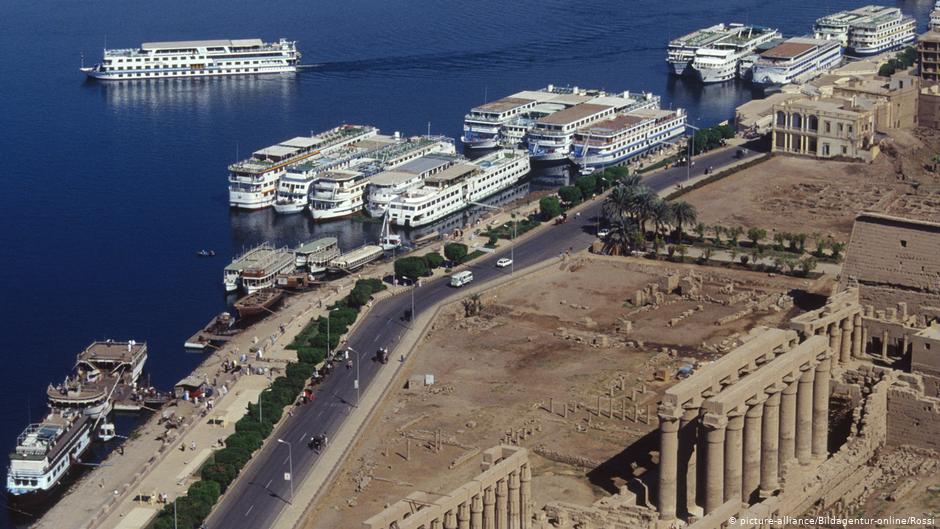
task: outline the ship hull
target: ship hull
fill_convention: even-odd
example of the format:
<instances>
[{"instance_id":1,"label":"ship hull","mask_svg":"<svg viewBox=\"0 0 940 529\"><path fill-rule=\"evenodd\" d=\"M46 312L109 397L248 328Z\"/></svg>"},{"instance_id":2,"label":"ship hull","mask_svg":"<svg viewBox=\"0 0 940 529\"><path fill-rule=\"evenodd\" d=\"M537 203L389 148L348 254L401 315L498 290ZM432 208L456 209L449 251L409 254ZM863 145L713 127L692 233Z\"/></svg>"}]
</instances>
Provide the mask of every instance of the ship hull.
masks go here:
<instances>
[{"instance_id":1,"label":"ship hull","mask_svg":"<svg viewBox=\"0 0 940 529\"><path fill-rule=\"evenodd\" d=\"M102 81L126 81L150 79L158 79L162 80L184 78L226 77L252 75L260 75L282 73L295 73L297 70L296 66L278 66L276 67L258 67L257 71L247 72L229 72L208 69L202 70L195 70L189 69L180 71L140 72L122 73L107 71L101 71L94 68L85 68L79 69L89 78Z\"/></svg>"}]
</instances>

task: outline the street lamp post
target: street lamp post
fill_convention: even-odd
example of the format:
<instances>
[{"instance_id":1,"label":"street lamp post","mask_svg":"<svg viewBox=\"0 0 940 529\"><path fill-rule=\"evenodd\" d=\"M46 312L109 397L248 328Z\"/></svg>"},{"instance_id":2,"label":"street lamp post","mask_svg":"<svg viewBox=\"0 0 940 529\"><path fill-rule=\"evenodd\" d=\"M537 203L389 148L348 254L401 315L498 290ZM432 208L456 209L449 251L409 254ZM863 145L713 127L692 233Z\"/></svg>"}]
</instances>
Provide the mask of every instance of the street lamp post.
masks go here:
<instances>
[{"instance_id":1,"label":"street lamp post","mask_svg":"<svg viewBox=\"0 0 940 529\"><path fill-rule=\"evenodd\" d=\"M693 151L694 133L689 138L688 146L689 148L689 155L687 161L687 184L691 178L691 171ZM693 125L686 123L686 127L690 128L696 131L700 131L700 129Z\"/></svg>"},{"instance_id":2,"label":"street lamp post","mask_svg":"<svg viewBox=\"0 0 940 529\"><path fill-rule=\"evenodd\" d=\"M288 445L289 455L288 459L289 465L289 479L288 479L290 486L290 498L289 503L292 504L293 498L293 482L292 459L292 446L290 442L278 438L276 442Z\"/></svg>"}]
</instances>

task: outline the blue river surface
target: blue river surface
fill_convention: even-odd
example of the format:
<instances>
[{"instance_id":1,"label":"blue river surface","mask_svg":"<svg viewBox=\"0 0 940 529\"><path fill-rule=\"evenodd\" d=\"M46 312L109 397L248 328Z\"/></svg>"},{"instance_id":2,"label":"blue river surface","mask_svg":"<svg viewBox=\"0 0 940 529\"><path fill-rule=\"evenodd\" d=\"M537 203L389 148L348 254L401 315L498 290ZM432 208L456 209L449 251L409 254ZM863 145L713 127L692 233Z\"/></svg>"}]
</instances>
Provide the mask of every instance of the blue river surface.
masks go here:
<instances>
[{"instance_id":1,"label":"blue river surface","mask_svg":"<svg viewBox=\"0 0 940 529\"><path fill-rule=\"evenodd\" d=\"M192 369L202 356L184 352L183 341L226 305L220 271L234 252L267 239L286 244L333 234L346 249L376 238L378 224L347 220L315 225L306 215L278 219L272 211L244 213L228 210L225 167L237 157L287 138L347 123L372 123L387 133L460 135L463 114L474 105L518 91L553 84L652 92L662 96L664 106L687 108L692 124L707 125L732 117L734 108L754 96L749 86L737 83L708 86L670 79L664 59L668 39L711 24L735 21L777 27L786 35L806 34L818 16L863 5L863 0L721 0L701 1L603 0L478 0L470 3L439 0L260 1L234 0L94 0L5 0L0 3L0 102L0 185L5 205L0 208L0 284L0 330L7 343L0 354L7 369L0 384L0 453L9 454L22 427L43 415L46 384L64 379L79 351L93 340L105 338L147 340L150 352L147 370L155 386L166 389ZM78 70L83 52L87 63L100 61L102 47L136 47L143 41L248 37L297 39L306 69L294 75L221 79L139 81L110 83L86 81ZM932 0L893 3L917 18L923 30ZM212 248L220 257L199 260L195 251ZM533 185L558 183L558 177L536 177ZM14 524L0 515L0 529Z\"/></svg>"}]
</instances>

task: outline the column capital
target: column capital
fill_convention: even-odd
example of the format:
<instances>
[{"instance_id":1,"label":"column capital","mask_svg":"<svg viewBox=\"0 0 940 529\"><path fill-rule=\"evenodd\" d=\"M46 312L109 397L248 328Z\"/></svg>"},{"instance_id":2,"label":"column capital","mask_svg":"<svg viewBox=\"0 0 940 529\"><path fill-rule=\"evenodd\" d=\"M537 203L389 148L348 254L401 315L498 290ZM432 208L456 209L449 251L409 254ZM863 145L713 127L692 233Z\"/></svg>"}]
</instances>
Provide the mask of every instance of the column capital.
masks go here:
<instances>
[{"instance_id":1,"label":"column capital","mask_svg":"<svg viewBox=\"0 0 940 529\"><path fill-rule=\"evenodd\" d=\"M788 387L780 382L776 382L766 387L764 391L767 395L768 399L773 397L774 395L778 394Z\"/></svg>"},{"instance_id":2,"label":"column capital","mask_svg":"<svg viewBox=\"0 0 940 529\"><path fill-rule=\"evenodd\" d=\"M662 431L673 432L678 430L679 424L680 414L678 414L674 408L667 408L665 409L661 406L658 413L660 424L660 428Z\"/></svg>"},{"instance_id":3,"label":"column capital","mask_svg":"<svg viewBox=\"0 0 940 529\"><path fill-rule=\"evenodd\" d=\"M712 413L707 413L703 419L703 424L707 427L712 430L722 430L726 428L728 424L728 418L723 415L719 415Z\"/></svg>"},{"instance_id":4,"label":"column capital","mask_svg":"<svg viewBox=\"0 0 940 529\"><path fill-rule=\"evenodd\" d=\"M748 407L747 414L748 416L752 416L752 410L761 408L761 404L766 400L767 396L765 393L762 392L746 400L745 403Z\"/></svg>"},{"instance_id":5,"label":"column capital","mask_svg":"<svg viewBox=\"0 0 940 529\"><path fill-rule=\"evenodd\" d=\"M785 394L792 394L796 392L797 388L795 383L799 380L801 374L799 370L784 376L782 380L785 385L783 392Z\"/></svg>"}]
</instances>

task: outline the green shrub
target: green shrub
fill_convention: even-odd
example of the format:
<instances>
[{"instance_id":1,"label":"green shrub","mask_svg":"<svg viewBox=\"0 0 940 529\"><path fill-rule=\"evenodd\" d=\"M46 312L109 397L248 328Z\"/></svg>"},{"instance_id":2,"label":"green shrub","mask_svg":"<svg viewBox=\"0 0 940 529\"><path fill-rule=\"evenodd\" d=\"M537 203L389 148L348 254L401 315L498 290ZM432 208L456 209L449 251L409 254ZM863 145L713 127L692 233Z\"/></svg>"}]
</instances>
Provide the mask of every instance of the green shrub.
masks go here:
<instances>
[{"instance_id":1,"label":"green shrub","mask_svg":"<svg viewBox=\"0 0 940 529\"><path fill-rule=\"evenodd\" d=\"M578 204L582 199L582 192L577 186L564 186L558 189L559 196L563 202L573 204L571 205Z\"/></svg>"},{"instance_id":2,"label":"green shrub","mask_svg":"<svg viewBox=\"0 0 940 529\"><path fill-rule=\"evenodd\" d=\"M600 185L597 177L593 175L587 175L579 177L575 182L575 185L580 191L583 198L589 197L598 191Z\"/></svg>"},{"instance_id":3,"label":"green shrub","mask_svg":"<svg viewBox=\"0 0 940 529\"><path fill-rule=\"evenodd\" d=\"M444 254L447 258L457 264L463 263L468 253L468 248L466 245L459 243L447 243L444 248Z\"/></svg>"},{"instance_id":4,"label":"green shrub","mask_svg":"<svg viewBox=\"0 0 940 529\"><path fill-rule=\"evenodd\" d=\"M549 220L558 216L563 212L558 197L552 196L547 196L540 199L539 204L540 213L543 220Z\"/></svg>"},{"instance_id":5,"label":"green shrub","mask_svg":"<svg viewBox=\"0 0 940 529\"><path fill-rule=\"evenodd\" d=\"M429 264L424 256L410 256L398 259L394 263L394 269L396 276L403 277L413 280L426 275L429 269Z\"/></svg>"},{"instance_id":6,"label":"green shrub","mask_svg":"<svg viewBox=\"0 0 940 529\"><path fill-rule=\"evenodd\" d=\"M430 252L423 256L429 268L436 269L443 265L444 257L440 253L436 252Z\"/></svg>"},{"instance_id":7,"label":"green shrub","mask_svg":"<svg viewBox=\"0 0 940 529\"><path fill-rule=\"evenodd\" d=\"M224 492L234 480L238 473L233 466L218 463L214 463L204 467L201 473L201 479L213 481L219 485L220 491Z\"/></svg>"}]
</instances>

